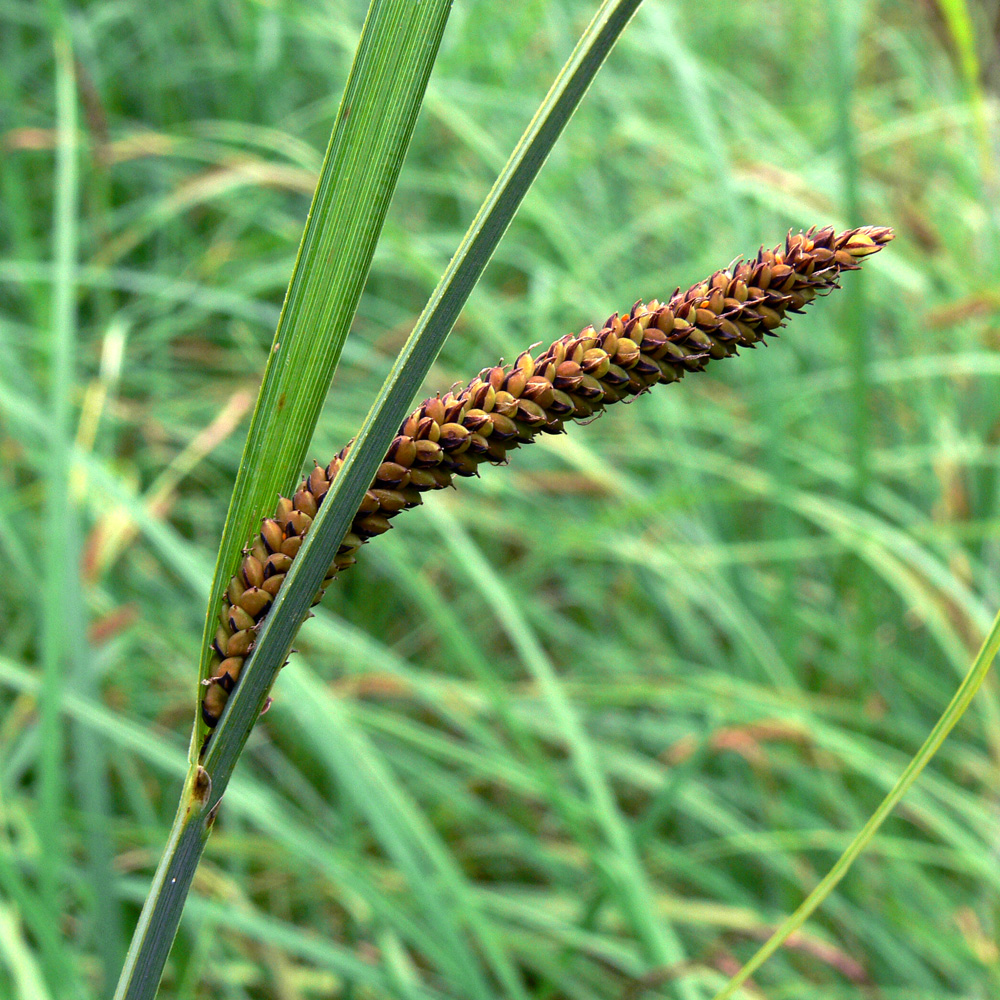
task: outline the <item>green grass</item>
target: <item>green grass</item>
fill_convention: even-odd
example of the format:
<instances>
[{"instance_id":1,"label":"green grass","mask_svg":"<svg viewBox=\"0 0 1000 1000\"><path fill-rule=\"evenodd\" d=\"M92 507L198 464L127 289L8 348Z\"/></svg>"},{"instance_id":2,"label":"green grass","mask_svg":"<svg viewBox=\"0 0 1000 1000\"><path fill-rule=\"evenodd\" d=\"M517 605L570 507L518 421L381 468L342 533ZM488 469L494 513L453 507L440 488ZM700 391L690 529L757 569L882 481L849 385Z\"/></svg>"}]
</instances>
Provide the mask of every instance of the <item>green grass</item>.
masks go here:
<instances>
[{"instance_id":1,"label":"green grass","mask_svg":"<svg viewBox=\"0 0 1000 1000\"><path fill-rule=\"evenodd\" d=\"M410 139L451 6L449 0L418 7L403 0L371 3L335 120L263 376L220 543L206 615L199 680L209 677L212 640L219 622L223 593L263 515L274 510L274 498L296 480L352 322ZM296 588L294 572L277 600L289 614L275 607L224 720L206 752L206 723L197 709L189 752L190 765L167 842L134 931L115 994L116 1000L152 1000L158 989L190 889L235 763L258 716L318 585L318 574L308 593ZM295 570L320 571L304 553ZM322 530L318 519L308 541L313 549ZM267 642L276 629L284 632L284 643ZM293 607L298 592L301 607Z\"/></svg>"},{"instance_id":2,"label":"green grass","mask_svg":"<svg viewBox=\"0 0 1000 1000\"><path fill-rule=\"evenodd\" d=\"M904 771L958 687L1000 603L998 316L991 46L972 4L851 3L838 22L821 3L672 4L649 0L616 49L534 185L424 385L430 393L520 350L692 281L795 226L861 221L895 226L899 237L856 284L796 321L778 342L532 449L401 520L330 591L248 744L196 879L163 986L169 998L470 998L471 952L484 995L593 1000L683 996L711 998L826 873ZM7 571L0 598L0 996L107 996L168 831L185 767L204 612L227 504L299 236L364 12L361 3L89 4L67 13L76 65L66 60L43 8L0 0L0 548ZM970 1000L1000 991L996 822L998 689L990 676L958 727L832 896L753 978L768 999ZM590 1L541 0L517 5L461 4L454 10L355 322L308 454L325 462L357 429L398 350L521 131L594 10ZM683 963L663 969L663 933Z\"/></svg>"}]
</instances>

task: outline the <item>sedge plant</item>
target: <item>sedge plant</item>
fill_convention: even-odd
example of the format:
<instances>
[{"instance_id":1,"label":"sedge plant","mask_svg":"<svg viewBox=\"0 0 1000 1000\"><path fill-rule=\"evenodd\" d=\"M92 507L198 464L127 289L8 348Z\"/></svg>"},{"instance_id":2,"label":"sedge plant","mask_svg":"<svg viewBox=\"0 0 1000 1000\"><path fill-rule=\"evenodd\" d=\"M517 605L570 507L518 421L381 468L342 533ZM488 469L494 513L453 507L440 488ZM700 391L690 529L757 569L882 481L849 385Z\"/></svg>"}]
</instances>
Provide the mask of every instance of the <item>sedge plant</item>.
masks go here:
<instances>
[{"instance_id":1,"label":"sedge plant","mask_svg":"<svg viewBox=\"0 0 1000 1000\"><path fill-rule=\"evenodd\" d=\"M449 1L373 0L337 116L273 343L223 532L208 609L189 768L173 829L136 929L115 997L146 1000L155 994L197 866L235 766L308 610L336 574L354 564L360 546L391 528L391 519L461 477L477 475L482 464L504 465L515 448L599 415L602 410L761 343L893 237L887 227L815 228L719 270L690 288L612 315L603 324L559 337L538 351L528 346L511 364L485 368L467 384L427 399L407 416L406 409L542 164L640 0L607 0L601 5L504 168L404 347L355 439L326 466L317 465L298 483L306 450L351 324L448 17ZM801 922L835 884L961 714L996 650L992 636L953 706L913 765L828 879L750 965L719 996L728 996ZM490 976L512 997L528 997L510 958L482 939L482 965L467 969L469 996L491 996ZM647 926L643 932L650 960L667 967L683 958L669 929ZM605 832L611 845L629 858L628 838L611 823ZM628 875L637 898L649 891L637 864ZM677 993L687 999L698 995L679 973ZM607 786L594 779L594 795L608 798Z\"/></svg>"}]
</instances>

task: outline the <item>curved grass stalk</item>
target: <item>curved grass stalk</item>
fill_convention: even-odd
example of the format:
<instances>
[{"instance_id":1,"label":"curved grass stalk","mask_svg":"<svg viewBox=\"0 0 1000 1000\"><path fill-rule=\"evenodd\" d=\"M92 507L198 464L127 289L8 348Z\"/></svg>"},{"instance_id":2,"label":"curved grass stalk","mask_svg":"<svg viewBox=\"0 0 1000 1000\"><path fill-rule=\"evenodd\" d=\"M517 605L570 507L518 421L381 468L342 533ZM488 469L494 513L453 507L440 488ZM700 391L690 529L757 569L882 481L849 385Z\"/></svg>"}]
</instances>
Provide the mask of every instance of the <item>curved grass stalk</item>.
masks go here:
<instances>
[{"instance_id":1,"label":"curved grass stalk","mask_svg":"<svg viewBox=\"0 0 1000 1000\"><path fill-rule=\"evenodd\" d=\"M206 628L209 633L228 577L238 560L243 540L280 490L299 470L351 322L412 132L452 1L432 0L418 6L403 0L372 0L331 136L266 369L220 545ZM178 926L185 900L212 826L211 777L193 761L200 741L197 722L191 740L191 763L169 839L132 938L114 1000L150 1000L155 994Z\"/></svg>"},{"instance_id":2,"label":"curved grass stalk","mask_svg":"<svg viewBox=\"0 0 1000 1000\"><path fill-rule=\"evenodd\" d=\"M1000 613L999 611L967 674L944 712L919 750L889 793L828 873L791 915L784 920L769 939L712 1000L730 1000L736 992L785 942L829 896L930 761L965 712L986 677L1000 646Z\"/></svg>"},{"instance_id":3,"label":"curved grass stalk","mask_svg":"<svg viewBox=\"0 0 1000 1000\"><path fill-rule=\"evenodd\" d=\"M192 762L170 836L132 942L114 1000L148 1000L155 994L193 876L209 835L216 810L250 732L325 570L322 552L337 547L363 496L390 436L548 154L641 0L605 0L566 63L487 198L390 374L339 477L265 623L250 664L235 696L231 698L201 765ZM224 535L209 605L209 622L213 619L228 579L239 560L239 549L275 493L288 479L289 449L274 447L283 456L281 470L260 474L256 464L272 460L266 444L289 435L304 452L318 413L314 391L300 399L296 420L282 419L281 411L302 389L281 333L295 299L297 279L293 276L251 430ZM405 106L392 111L412 123L451 3L441 0L419 7L399 0L374 0L347 88L360 70L412 82ZM422 46L411 35L409 57L427 72L406 74L400 70L407 45L398 31L386 30L379 46L366 37L374 22L384 30L394 11L397 23L407 14L437 27L436 35L414 31ZM385 205L370 210L364 197L352 201L369 228L380 229ZM322 223L322 191L337 160L329 151L313 205ZM351 115L359 111L345 98L338 115L330 150ZM310 257L311 216L296 265L296 276ZM316 344L326 352L329 382L343 340L332 345ZM402 129L389 151L398 167L409 133ZM368 162L380 154L370 142L353 146ZM396 174L374 192L388 204ZM204 727L197 722L192 741L192 757ZM312 258L321 274L324 255L314 248ZM357 302L337 314L349 322ZM342 245L353 246L356 235L348 230ZM315 279L307 285L313 297L320 293ZM306 353L302 359L314 376L314 366ZM302 454L294 453L294 468L301 468ZM282 377L289 396L277 393ZM326 332L312 326L313 339Z\"/></svg>"}]
</instances>

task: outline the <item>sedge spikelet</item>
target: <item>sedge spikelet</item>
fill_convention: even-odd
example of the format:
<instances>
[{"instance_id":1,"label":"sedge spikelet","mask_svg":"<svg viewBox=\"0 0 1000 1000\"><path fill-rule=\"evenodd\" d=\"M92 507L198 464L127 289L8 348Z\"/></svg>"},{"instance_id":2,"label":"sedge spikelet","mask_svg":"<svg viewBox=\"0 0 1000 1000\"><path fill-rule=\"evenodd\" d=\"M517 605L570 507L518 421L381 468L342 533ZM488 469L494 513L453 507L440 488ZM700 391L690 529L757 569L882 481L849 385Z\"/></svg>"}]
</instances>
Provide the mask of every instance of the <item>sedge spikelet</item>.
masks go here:
<instances>
[{"instance_id":1,"label":"sedge spikelet","mask_svg":"<svg viewBox=\"0 0 1000 1000\"><path fill-rule=\"evenodd\" d=\"M704 369L709 362L736 354L739 347L751 348L782 326L788 313L801 312L816 296L837 288L840 273L860 268L859 260L879 250L894 237L888 228L866 227L836 234L832 227L789 235L783 247L760 251L754 259L739 262L665 301L637 302L627 315L613 314L601 327L562 337L536 355L523 351L511 365L483 369L465 388L424 400L401 425L313 603L318 603L331 579L355 563L357 550L371 538L388 530L396 513L421 504L421 493L451 485L454 477L476 475L480 463L504 464L510 451L544 433L560 433L567 421L589 418L608 405ZM325 467L316 466L290 498L279 498L273 517L264 519L225 595L201 715L209 729L216 725L252 649L255 637L318 509L349 451L350 443Z\"/></svg>"}]
</instances>

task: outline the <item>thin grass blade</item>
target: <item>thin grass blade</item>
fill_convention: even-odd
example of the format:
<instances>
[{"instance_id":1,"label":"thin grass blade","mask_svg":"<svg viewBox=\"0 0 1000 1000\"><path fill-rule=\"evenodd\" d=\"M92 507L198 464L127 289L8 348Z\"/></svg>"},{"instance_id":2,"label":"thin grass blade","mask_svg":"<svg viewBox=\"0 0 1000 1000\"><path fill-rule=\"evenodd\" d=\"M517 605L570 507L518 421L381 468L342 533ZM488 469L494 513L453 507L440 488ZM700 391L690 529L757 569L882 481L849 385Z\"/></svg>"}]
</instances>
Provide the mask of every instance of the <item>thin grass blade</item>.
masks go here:
<instances>
[{"instance_id":1,"label":"thin grass blade","mask_svg":"<svg viewBox=\"0 0 1000 1000\"><path fill-rule=\"evenodd\" d=\"M360 296L450 10L450 0L433 0L417 6L404 0L373 0L338 112L261 387L221 543L206 624L206 637L211 635L222 592L247 539L276 497L298 474ZM211 828L210 778L203 769L191 766L171 833L132 941L115 996L119 1000L149 1000L155 995L195 871ZM196 720L190 752L194 758L204 726ZM202 674L207 666L209 644L205 641Z\"/></svg>"},{"instance_id":2,"label":"thin grass blade","mask_svg":"<svg viewBox=\"0 0 1000 1000\"><path fill-rule=\"evenodd\" d=\"M287 489L299 474L370 269L372 257L409 143L451 5L450 0L435 0L423 5L396 0L376 0L371 4L325 156L270 353L235 484L219 550L205 627L200 677L206 676L221 598L248 538L255 533L263 515L271 513L277 494ZM206 728L198 720L192 742L192 759Z\"/></svg>"},{"instance_id":3,"label":"thin grass blade","mask_svg":"<svg viewBox=\"0 0 1000 1000\"><path fill-rule=\"evenodd\" d=\"M642 0L606 0L580 39L486 199L400 353L365 420L348 457L332 485L269 612L252 655L216 729L203 763L213 782L213 800L221 795L278 671L288 655L297 630L399 424L456 319L531 184L612 47Z\"/></svg>"},{"instance_id":4,"label":"thin grass blade","mask_svg":"<svg viewBox=\"0 0 1000 1000\"><path fill-rule=\"evenodd\" d=\"M41 645L43 680L39 703L38 800L40 849L47 862L39 866L39 891L50 918L57 922L62 912L66 854L64 841L65 769L65 738L60 709L70 677L79 665L80 643L70 640L82 609L79 574L79 539L76 508L70 496L70 457L75 427L73 402L78 332L75 277L79 250L79 138L76 73L71 38L62 18L57 10L53 14L53 39L55 60L56 146L52 232L53 275L48 396L51 433L45 472L44 530L45 534ZM81 995L82 988L66 962L65 952L45 949L43 956L49 983L61 983L68 997Z\"/></svg>"},{"instance_id":5,"label":"thin grass blade","mask_svg":"<svg viewBox=\"0 0 1000 1000\"><path fill-rule=\"evenodd\" d=\"M370 411L345 466L337 476L264 623L253 654L209 744L203 765L213 784L208 809L220 798L276 675L287 656L300 623L400 421L520 203L607 54L637 8L640 0L620 0L603 4L563 68L490 193L416 325ZM386 795L381 800L386 813L379 829L397 858L409 856L398 842L397 831L417 829L402 800ZM519 982L486 926L475 925L474 931L509 994L518 995ZM438 880L452 870L440 857L433 862ZM452 891L466 896L461 881L452 885ZM410 880L422 878L416 861ZM481 993L483 984L472 982L472 988Z\"/></svg>"},{"instance_id":6,"label":"thin grass blade","mask_svg":"<svg viewBox=\"0 0 1000 1000\"><path fill-rule=\"evenodd\" d=\"M988 633L964 680L928 737L889 793L828 873L803 902L777 929L770 938L713 999L729 1000L739 988L790 937L829 896L933 757L948 735L964 714L986 677L1000 646L1000 611Z\"/></svg>"}]
</instances>

